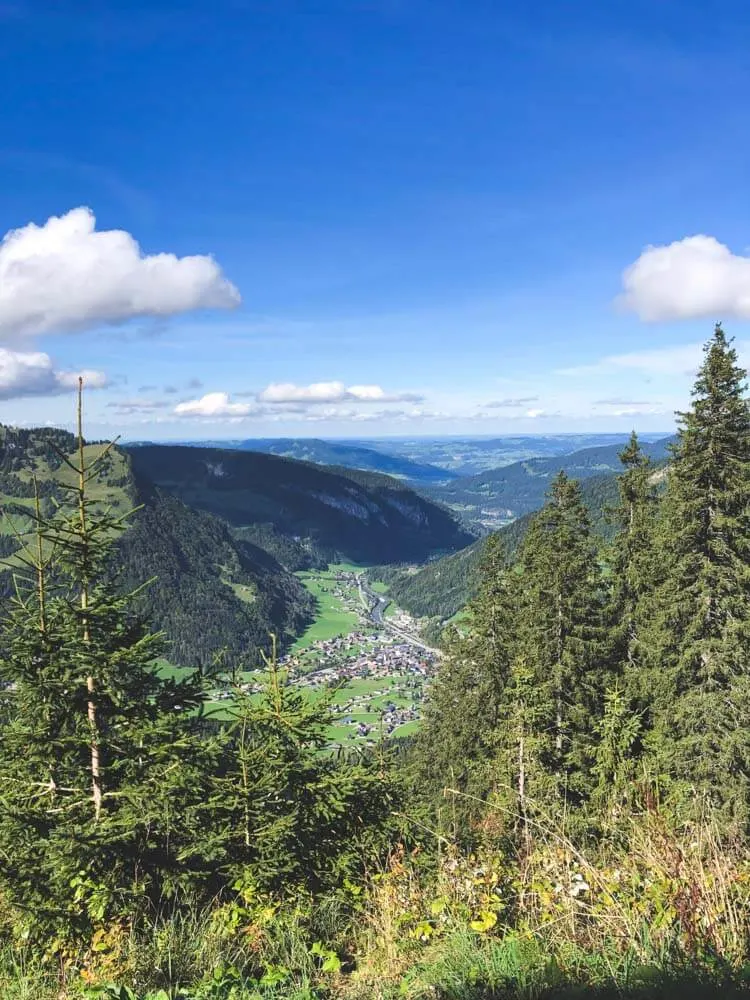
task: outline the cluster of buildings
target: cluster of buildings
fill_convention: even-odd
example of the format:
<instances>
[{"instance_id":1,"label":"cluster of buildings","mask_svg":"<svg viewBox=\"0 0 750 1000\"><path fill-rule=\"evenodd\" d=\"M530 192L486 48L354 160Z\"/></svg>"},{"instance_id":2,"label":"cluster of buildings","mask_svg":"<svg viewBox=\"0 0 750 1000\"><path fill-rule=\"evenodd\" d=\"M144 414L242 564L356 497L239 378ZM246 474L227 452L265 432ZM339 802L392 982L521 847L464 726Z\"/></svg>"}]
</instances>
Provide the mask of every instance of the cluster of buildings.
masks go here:
<instances>
[{"instance_id":1,"label":"cluster of buildings","mask_svg":"<svg viewBox=\"0 0 750 1000\"><path fill-rule=\"evenodd\" d=\"M287 672L288 681L302 688L313 690L340 688L333 710L338 717L337 726L342 734L339 739L374 741L382 736L397 735L400 727L420 720L425 688L438 666L436 653L422 644L418 637L418 623L401 610L386 619L383 613L387 600L369 592L356 575L342 573L329 589L344 609L358 612L358 626L349 633L315 641L301 652L287 654L279 663ZM258 678L242 686L249 694L261 691L264 681L259 672ZM232 698L232 691L227 689L214 691L212 698L217 701Z\"/></svg>"},{"instance_id":2,"label":"cluster of buildings","mask_svg":"<svg viewBox=\"0 0 750 1000\"><path fill-rule=\"evenodd\" d=\"M417 634L417 623L403 611L386 620L382 615L383 599L367 594L356 575L342 573L333 592L343 606L359 614L359 627L350 633L315 642L302 653L289 655L282 662L295 684L312 689L343 687L341 701L332 707L341 714L341 725L350 729L347 739L373 739L394 733L400 726L420 720L425 681L431 678L436 668L436 654L409 640L409 636ZM352 601L352 586L359 587L358 603ZM368 605L368 598L378 603Z\"/></svg>"}]
</instances>

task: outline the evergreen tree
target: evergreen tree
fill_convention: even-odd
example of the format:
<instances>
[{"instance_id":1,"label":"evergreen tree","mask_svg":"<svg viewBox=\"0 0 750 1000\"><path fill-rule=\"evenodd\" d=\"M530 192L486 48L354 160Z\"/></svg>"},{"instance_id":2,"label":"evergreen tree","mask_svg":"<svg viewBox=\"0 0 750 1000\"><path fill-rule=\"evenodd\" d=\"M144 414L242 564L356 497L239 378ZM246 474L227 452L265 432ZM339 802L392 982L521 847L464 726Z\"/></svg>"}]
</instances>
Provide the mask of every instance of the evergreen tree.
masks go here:
<instances>
[{"instance_id":1,"label":"evergreen tree","mask_svg":"<svg viewBox=\"0 0 750 1000\"><path fill-rule=\"evenodd\" d=\"M492 788L491 752L500 715L501 700L508 678L513 655L515 616L515 593L513 575L509 569L500 537L494 534L488 540L481 565L479 590L448 639L448 655L442 662L430 692L424 728L417 741L416 752L417 787L421 796L440 803L442 790L447 786L480 799ZM478 811L467 799L451 808L450 816L463 824Z\"/></svg>"},{"instance_id":2,"label":"evergreen tree","mask_svg":"<svg viewBox=\"0 0 750 1000\"><path fill-rule=\"evenodd\" d=\"M230 882L279 892L295 887L316 890L332 885L335 875L361 867L367 853L363 846L369 837L377 839L388 804L388 786L375 758L355 754L331 754L328 732L334 718L330 705L336 690L312 700L276 665L275 643L261 697L247 692L240 683L234 685L230 724L225 728L224 752L209 806L213 822L222 835L220 867Z\"/></svg>"},{"instance_id":3,"label":"evergreen tree","mask_svg":"<svg viewBox=\"0 0 750 1000\"><path fill-rule=\"evenodd\" d=\"M642 451L634 431L619 456L624 471L617 477L618 503L608 510L608 520L616 532L609 550L610 590L610 605L607 617L613 654L613 668L623 676L608 693L605 702L606 729L599 732L602 742L599 755L600 794L604 792L603 774L607 773L601 758L612 742L614 729L628 733L632 767L642 752L642 736L651 726L650 710L653 699L652 676L648 669L644 637L647 633L660 569L657 549L658 521L660 506L656 473L650 460ZM613 774L624 775L626 768L612 764ZM621 797L622 789L610 787L609 793ZM629 712L630 719L624 728L625 717Z\"/></svg>"},{"instance_id":4,"label":"evergreen tree","mask_svg":"<svg viewBox=\"0 0 750 1000\"><path fill-rule=\"evenodd\" d=\"M617 481L619 502L610 512L609 519L616 529L610 556L610 566L612 577L612 607L618 659L624 668L635 669L639 659L639 621L644 603L650 596L654 586L654 563L655 525L658 508L658 497L652 462L641 450L637 436L634 431L619 457L624 469Z\"/></svg>"},{"instance_id":5,"label":"evergreen tree","mask_svg":"<svg viewBox=\"0 0 750 1000\"><path fill-rule=\"evenodd\" d=\"M664 577L656 600L651 642L659 727L653 742L672 777L724 804L727 813L744 823L750 815L750 744L746 710L750 677L750 408L746 394L746 372L738 366L736 352L719 324L705 348L703 363L694 387L692 409L679 415L679 431L668 481L660 555L664 565Z\"/></svg>"},{"instance_id":6,"label":"evergreen tree","mask_svg":"<svg viewBox=\"0 0 750 1000\"><path fill-rule=\"evenodd\" d=\"M595 760L593 772L597 780L593 798L596 805L606 820L614 822L632 797L638 759L639 741L641 733L641 718L632 708L632 701L624 695L616 681L605 694L603 712L593 725L597 738L594 756Z\"/></svg>"},{"instance_id":7,"label":"evergreen tree","mask_svg":"<svg viewBox=\"0 0 750 1000\"><path fill-rule=\"evenodd\" d=\"M600 710L608 663L603 638L603 588L599 562L578 483L561 471L550 488L547 504L534 519L522 546L518 567L520 595L513 684L509 688L504 710L509 718L519 711L513 702L515 690L521 685L533 698L532 726L525 725L526 743L534 746L535 774L525 767L525 794L545 799L554 791L555 797L576 805L590 792L593 748L593 722ZM520 761L517 735L504 750L507 759ZM513 727L502 727L512 737Z\"/></svg>"},{"instance_id":8,"label":"evergreen tree","mask_svg":"<svg viewBox=\"0 0 750 1000\"><path fill-rule=\"evenodd\" d=\"M196 714L203 692L193 679L181 682L160 678L153 665L163 642L129 612L133 594L118 594L105 578L104 565L123 518L101 508L91 497L103 450L92 458L83 441L79 390L79 435L76 455L61 454L70 499L51 517L44 516L37 498L34 529L15 558L16 591L0 637L0 675L7 691L7 714L0 738L0 888L28 926L45 935L87 933L94 923L137 909L133 901L145 897L154 902L178 890L201 866L209 845L202 812L206 788L205 745L199 733Z\"/></svg>"}]
</instances>

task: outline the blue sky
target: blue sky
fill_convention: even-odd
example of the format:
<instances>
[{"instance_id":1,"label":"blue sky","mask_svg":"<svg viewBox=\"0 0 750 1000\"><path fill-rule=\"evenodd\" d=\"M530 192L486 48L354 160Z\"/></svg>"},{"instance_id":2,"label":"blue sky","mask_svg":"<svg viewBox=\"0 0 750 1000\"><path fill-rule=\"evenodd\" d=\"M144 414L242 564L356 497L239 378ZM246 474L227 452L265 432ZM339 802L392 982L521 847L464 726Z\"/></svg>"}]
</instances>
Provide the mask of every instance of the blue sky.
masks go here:
<instances>
[{"instance_id":1,"label":"blue sky","mask_svg":"<svg viewBox=\"0 0 750 1000\"><path fill-rule=\"evenodd\" d=\"M564 430L670 429L674 407L685 407L700 345L720 318L748 360L750 305L750 128L750 11L743 0L611 0L506 0L225 0L54 2L0 1L0 81L4 100L0 144L0 232L19 230L0 247L0 422L68 423L73 375L87 371L90 433L155 438L549 432Z\"/></svg>"}]
</instances>

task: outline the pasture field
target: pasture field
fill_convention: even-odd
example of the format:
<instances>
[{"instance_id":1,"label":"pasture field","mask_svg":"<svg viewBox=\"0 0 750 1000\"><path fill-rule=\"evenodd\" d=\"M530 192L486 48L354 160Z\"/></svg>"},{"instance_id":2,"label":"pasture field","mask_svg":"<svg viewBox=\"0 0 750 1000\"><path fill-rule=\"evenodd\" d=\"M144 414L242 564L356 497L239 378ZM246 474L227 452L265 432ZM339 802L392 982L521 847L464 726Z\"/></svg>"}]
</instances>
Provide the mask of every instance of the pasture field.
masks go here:
<instances>
[{"instance_id":1,"label":"pasture field","mask_svg":"<svg viewBox=\"0 0 750 1000\"><path fill-rule=\"evenodd\" d=\"M349 588L351 592L346 601L336 594L340 586L337 582L336 574L337 566L324 571L301 571L296 574L306 588L315 598L317 606L316 618L292 647L292 653L301 652L316 642L329 640L355 631L359 623L359 616L356 610L357 598L356 588ZM343 566L338 569L353 569L357 567Z\"/></svg>"}]
</instances>

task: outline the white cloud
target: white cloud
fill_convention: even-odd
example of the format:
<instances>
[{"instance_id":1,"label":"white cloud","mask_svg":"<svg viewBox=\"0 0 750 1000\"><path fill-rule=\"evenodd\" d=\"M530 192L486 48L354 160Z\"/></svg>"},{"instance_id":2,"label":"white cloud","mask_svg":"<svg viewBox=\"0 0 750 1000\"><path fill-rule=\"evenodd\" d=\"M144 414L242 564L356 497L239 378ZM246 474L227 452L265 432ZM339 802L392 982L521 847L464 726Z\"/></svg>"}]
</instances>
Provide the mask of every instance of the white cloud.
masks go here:
<instances>
[{"instance_id":1,"label":"white cloud","mask_svg":"<svg viewBox=\"0 0 750 1000\"><path fill-rule=\"evenodd\" d=\"M41 352L20 352L0 347L0 399L10 399L28 396L57 395L68 391L77 386L79 376L83 377L87 388L104 388L107 384L107 379L103 372L87 370L79 372L65 372L56 370L48 354Z\"/></svg>"},{"instance_id":2,"label":"white cloud","mask_svg":"<svg viewBox=\"0 0 750 1000\"><path fill-rule=\"evenodd\" d=\"M342 381L328 381L302 386L291 383L272 383L262 390L257 397L260 401L274 404L279 403L302 402L309 404L326 404L357 401L361 403L418 402L423 398L415 393L401 393L389 394L378 385L354 385L347 387Z\"/></svg>"},{"instance_id":3,"label":"white cloud","mask_svg":"<svg viewBox=\"0 0 750 1000\"><path fill-rule=\"evenodd\" d=\"M704 318L721 319L727 317L750 319L750 257L736 255L712 236L694 235L665 246L650 246L623 273L623 292L619 299L621 305L635 312L642 320L651 321Z\"/></svg>"},{"instance_id":4,"label":"white cloud","mask_svg":"<svg viewBox=\"0 0 750 1000\"><path fill-rule=\"evenodd\" d=\"M214 392L206 394L199 399L183 402L176 405L173 411L175 415L182 417L217 418L250 416L256 408L251 403L232 403L227 392Z\"/></svg>"},{"instance_id":5,"label":"white cloud","mask_svg":"<svg viewBox=\"0 0 750 1000\"><path fill-rule=\"evenodd\" d=\"M637 400L628 399L620 397L613 397L604 399L594 400L592 406L622 406L627 407L650 406L652 405L651 401Z\"/></svg>"},{"instance_id":6,"label":"white cloud","mask_svg":"<svg viewBox=\"0 0 750 1000\"><path fill-rule=\"evenodd\" d=\"M231 308L240 302L239 291L225 278L216 262L206 255L179 257L165 253L143 255L137 242L129 233L119 230L95 231L95 218L90 209L81 206L60 217L51 217L42 227L32 223L7 233L0 244L0 338L10 339L53 332L75 331L144 316L166 316L204 308Z\"/></svg>"},{"instance_id":7,"label":"white cloud","mask_svg":"<svg viewBox=\"0 0 750 1000\"><path fill-rule=\"evenodd\" d=\"M258 399L265 402L275 403L298 402L302 401L310 403L328 403L340 401L346 398L346 387L342 382L332 381L315 383L307 386L298 386L292 383L271 383L258 394Z\"/></svg>"},{"instance_id":8,"label":"white cloud","mask_svg":"<svg viewBox=\"0 0 750 1000\"><path fill-rule=\"evenodd\" d=\"M103 372L90 369L83 369L83 370L71 372L59 372L56 376L59 386L65 389L78 387L79 378L83 379L84 387L88 389L98 389L105 388L110 384L110 380Z\"/></svg>"},{"instance_id":9,"label":"white cloud","mask_svg":"<svg viewBox=\"0 0 750 1000\"><path fill-rule=\"evenodd\" d=\"M424 397L416 393L394 393L388 394L379 385L353 385L348 388L347 392L349 396L361 402L377 402L381 403L392 402L421 402Z\"/></svg>"},{"instance_id":10,"label":"white cloud","mask_svg":"<svg viewBox=\"0 0 750 1000\"><path fill-rule=\"evenodd\" d=\"M609 410L606 415L614 417L635 416L644 416L671 415L674 411L669 410L657 405L651 406L625 406Z\"/></svg>"}]
</instances>

